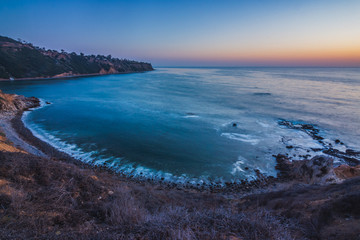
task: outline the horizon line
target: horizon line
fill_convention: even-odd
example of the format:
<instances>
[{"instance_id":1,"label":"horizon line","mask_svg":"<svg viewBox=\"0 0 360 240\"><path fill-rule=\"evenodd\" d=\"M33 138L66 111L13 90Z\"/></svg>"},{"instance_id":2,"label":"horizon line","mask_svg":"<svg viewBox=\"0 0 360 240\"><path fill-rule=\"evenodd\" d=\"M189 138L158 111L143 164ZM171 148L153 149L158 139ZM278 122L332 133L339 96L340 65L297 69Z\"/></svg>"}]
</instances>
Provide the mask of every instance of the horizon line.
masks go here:
<instances>
[{"instance_id":1,"label":"horizon line","mask_svg":"<svg viewBox=\"0 0 360 240\"><path fill-rule=\"evenodd\" d=\"M154 68L360 68L360 64L359 66L309 66L305 65L293 66L286 65L286 66L269 65L257 66L250 66L252 65L246 66L215 66L217 65L211 66L200 66L202 65L196 66L183 66L185 65L178 66L174 65L170 66L156 66L155 64Z\"/></svg>"}]
</instances>

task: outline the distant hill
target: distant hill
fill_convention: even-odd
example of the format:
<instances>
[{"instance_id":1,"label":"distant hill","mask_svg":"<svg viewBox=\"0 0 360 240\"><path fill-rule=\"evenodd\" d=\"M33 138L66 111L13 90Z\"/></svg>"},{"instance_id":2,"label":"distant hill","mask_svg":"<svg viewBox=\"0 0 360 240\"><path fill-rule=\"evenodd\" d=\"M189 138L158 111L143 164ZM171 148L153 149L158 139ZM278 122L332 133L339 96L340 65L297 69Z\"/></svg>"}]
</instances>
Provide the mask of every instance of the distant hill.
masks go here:
<instances>
[{"instance_id":1,"label":"distant hill","mask_svg":"<svg viewBox=\"0 0 360 240\"><path fill-rule=\"evenodd\" d=\"M93 74L105 74L124 73L150 71L153 69L150 63L140 62L124 59L112 58L111 55L107 56L99 55L88 55L72 53L68 53L63 51L59 52L55 50L47 50L34 46L30 43L21 42L7 37L0 36L0 79L19 78L43 78L58 77L73 76Z\"/></svg>"}]
</instances>

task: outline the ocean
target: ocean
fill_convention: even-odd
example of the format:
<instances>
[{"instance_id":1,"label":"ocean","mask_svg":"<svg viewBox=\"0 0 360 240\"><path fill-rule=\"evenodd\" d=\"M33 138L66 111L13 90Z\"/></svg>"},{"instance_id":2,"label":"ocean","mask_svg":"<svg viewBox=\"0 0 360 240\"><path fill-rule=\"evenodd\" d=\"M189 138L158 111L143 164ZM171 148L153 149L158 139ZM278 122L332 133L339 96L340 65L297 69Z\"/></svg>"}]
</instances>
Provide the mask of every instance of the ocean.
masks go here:
<instances>
[{"instance_id":1,"label":"ocean","mask_svg":"<svg viewBox=\"0 0 360 240\"><path fill-rule=\"evenodd\" d=\"M23 119L26 125L36 136L82 161L93 164L104 165L129 176L195 184L209 182L237 181L254 178L256 169L269 176L276 176L274 155L281 153L297 159L304 155L314 156L322 153L313 149L322 148L321 144L303 131L288 128L278 123L283 120L314 125L326 142L341 149L348 148L359 150L360 136L360 68L157 68L151 72L100 76L69 79L0 82L0 89L7 93L15 93L27 96L36 96L42 100L42 107L24 114ZM341 140L345 145L336 146L335 139ZM335 164L342 164L341 160L335 158Z\"/></svg>"}]
</instances>

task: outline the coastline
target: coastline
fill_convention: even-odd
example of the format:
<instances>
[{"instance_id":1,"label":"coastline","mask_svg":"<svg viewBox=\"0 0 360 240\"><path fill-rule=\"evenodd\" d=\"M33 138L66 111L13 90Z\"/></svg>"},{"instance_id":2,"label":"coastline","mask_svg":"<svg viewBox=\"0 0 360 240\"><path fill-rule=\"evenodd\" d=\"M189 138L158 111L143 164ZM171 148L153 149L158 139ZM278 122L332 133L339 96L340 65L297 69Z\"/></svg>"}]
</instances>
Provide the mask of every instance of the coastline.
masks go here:
<instances>
[{"instance_id":1,"label":"coastline","mask_svg":"<svg viewBox=\"0 0 360 240\"><path fill-rule=\"evenodd\" d=\"M47 142L35 136L30 129L25 126L22 118L25 111L32 111L40 107L40 104L15 113L5 118L0 118L0 125L5 131L6 136L17 146L27 152L36 156L51 159L59 159L62 161L76 165L83 168L87 168L95 170L106 171L118 177L123 181L129 181L137 183L146 183L151 185L164 187L168 189L189 190L189 189L201 192L233 194L241 194L245 195L258 192L280 190L286 187L298 184L322 184L339 183L347 177L340 178L336 175L344 176L343 171L350 171L355 165L352 167L345 165L340 165L341 172L336 171L339 167L335 168L332 161L327 158L320 158L322 168L327 169L325 174L321 174L321 170L314 163L318 158L311 159L291 160L287 156L279 154L274 156L277 161L275 168L279 171L276 177L265 175L256 169L254 171L256 176L255 179L242 179L238 181L219 183L214 182L199 184L189 184L173 182L155 178L139 177L129 176L104 165L95 165L84 162L59 149ZM298 168L306 169L299 173ZM348 164L352 164L350 160Z\"/></svg>"},{"instance_id":2,"label":"coastline","mask_svg":"<svg viewBox=\"0 0 360 240\"><path fill-rule=\"evenodd\" d=\"M257 178L252 180L244 179L238 182L225 182L224 185L219 185L215 183L208 184L204 183L201 185L197 184L185 184L157 179L152 179L145 177L135 177L126 175L116 171L104 165L104 166L93 165L82 161L73 157L69 154L34 136L31 130L26 127L22 119L24 111L20 111L11 118L7 120L6 119L4 124L2 119L0 119L0 125L7 125L7 130L6 132L12 136L9 140L13 142L18 142L18 146L22 149L29 149L28 145L33 149L30 153L39 157L43 157L49 159L58 159L64 162L73 164L81 168L90 169L103 172L104 171L116 176L119 180L139 184L146 184L154 186L159 186L166 189L189 190L197 192L235 194L247 195L251 193L262 192L268 188L274 190L283 188L283 184L289 184L290 178L278 178L264 175L258 171L255 171ZM25 110L29 112L33 110Z\"/></svg>"},{"instance_id":3,"label":"coastline","mask_svg":"<svg viewBox=\"0 0 360 240\"><path fill-rule=\"evenodd\" d=\"M153 70L135 71L124 72L114 73L102 73L86 74L82 74L63 76L44 77L22 78L14 78L13 80L7 79L1 79L0 77L0 82L17 81L37 80L51 80L70 79L74 79L84 77L94 77L98 76L115 75L125 74L138 73L143 73L151 71L153 71L156 69L151 69Z\"/></svg>"},{"instance_id":4,"label":"coastline","mask_svg":"<svg viewBox=\"0 0 360 240\"><path fill-rule=\"evenodd\" d=\"M20 111L10 118L5 120L5 125L4 120L0 118L0 127L4 126L4 125L8 127L5 132L6 132L12 136L9 140L13 142L15 141L19 143L18 147L24 150L28 148L27 145L31 146L31 147L36 150L30 153L43 158L52 160L55 159L66 163L73 164L81 168L86 169L90 169L94 171L105 172L109 173L120 181L126 181L138 183L155 185L158 184L156 181L152 181L149 179L138 179L127 176L115 171L108 167L104 166L98 166L87 163L73 157L69 154L60 150L48 143L40 139L33 135L32 131L26 127L22 119L24 111ZM177 186L173 185L165 184L170 188L174 188ZM20 141L16 141L16 139L21 139ZM25 110L28 111L33 111L31 110Z\"/></svg>"},{"instance_id":5,"label":"coastline","mask_svg":"<svg viewBox=\"0 0 360 240\"><path fill-rule=\"evenodd\" d=\"M360 209L358 205L360 198L360 177L346 175L343 181L336 183L320 182L327 179L327 174L315 178L313 177L323 171L325 166L330 166L326 160L315 160L326 165L316 165L313 161L289 163L285 156L277 156L280 161L278 178L267 178L258 172L258 180L235 187L230 185L223 188L193 188L143 179L130 178L114 172L107 168L93 166L77 160L35 137L22 121L21 117L23 112L38 106L39 102L36 98L26 98L15 95L4 95L17 103L4 106L12 110L7 114L1 112L0 125L9 139L0 142L0 146L5 145L9 147L0 150L0 205L0 235L2 239L24 238L59 239L115 239L119 238L156 239L192 238L204 239L353 239L359 233ZM305 175L295 171L297 169L308 170ZM33 146L33 150L25 151L26 145ZM35 149L43 154L30 153ZM360 169L352 169L360 174Z\"/></svg>"},{"instance_id":6,"label":"coastline","mask_svg":"<svg viewBox=\"0 0 360 240\"><path fill-rule=\"evenodd\" d=\"M232 193L236 192L244 194L246 193L253 192L271 184L276 182L276 178L272 177L268 178L259 173L258 175L258 179L250 181L243 179L240 184L236 183L226 183L224 186L207 184L199 185L189 184L189 185L168 181L163 181L159 179L151 179L144 177L134 177L125 175L106 166L99 166L84 162L71 156L71 155L58 149L50 144L34 136L31 130L26 127L22 119L24 111L20 111L9 119L4 120L0 118L0 127L6 124L7 128L5 132L11 136L9 140L13 142L17 142L19 147L24 150L29 148L30 145L34 150L29 152L39 157L44 157L50 159L59 159L62 161L76 165L82 168L86 168L108 172L114 175L123 181L128 181L140 184L149 184L155 186L160 186L168 189L189 190L204 192L208 192L217 193L215 192ZM33 110L25 110L29 112ZM21 139L20 141L15 139Z\"/></svg>"}]
</instances>

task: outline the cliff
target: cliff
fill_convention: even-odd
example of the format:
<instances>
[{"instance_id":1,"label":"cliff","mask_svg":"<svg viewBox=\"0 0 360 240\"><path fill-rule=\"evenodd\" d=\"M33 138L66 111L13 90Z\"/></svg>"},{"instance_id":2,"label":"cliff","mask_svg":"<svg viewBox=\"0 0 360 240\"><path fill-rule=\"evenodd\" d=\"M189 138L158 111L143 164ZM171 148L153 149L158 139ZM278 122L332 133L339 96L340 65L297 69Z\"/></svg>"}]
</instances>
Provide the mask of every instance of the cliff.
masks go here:
<instances>
[{"instance_id":1,"label":"cliff","mask_svg":"<svg viewBox=\"0 0 360 240\"><path fill-rule=\"evenodd\" d=\"M0 90L0 113L2 114L11 113L15 113L19 111L40 106L40 102L37 98L33 97L28 97L28 98L21 95L12 94L8 94L4 93Z\"/></svg>"},{"instance_id":2,"label":"cliff","mask_svg":"<svg viewBox=\"0 0 360 240\"><path fill-rule=\"evenodd\" d=\"M8 79L12 78L16 79L21 78L46 78L72 76L87 75L124 73L150 71L153 70L152 65L149 63L133 61L125 59L112 58L111 55L107 56L99 55L88 55L72 53L68 53L63 51L59 52L55 50L48 50L34 46L30 43L25 43L6 37L0 36L0 79Z\"/></svg>"}]
</instances>

